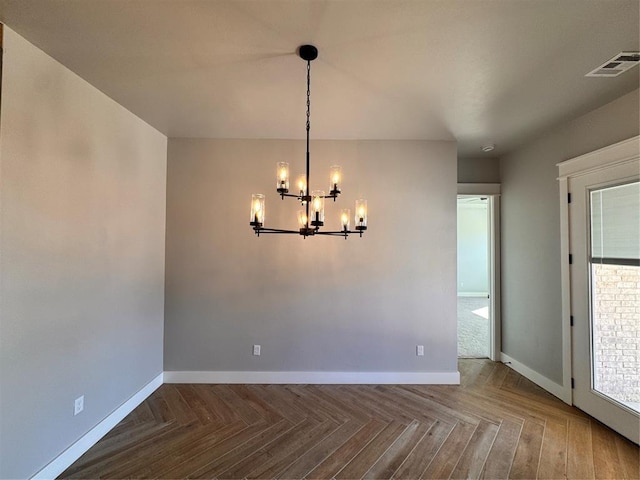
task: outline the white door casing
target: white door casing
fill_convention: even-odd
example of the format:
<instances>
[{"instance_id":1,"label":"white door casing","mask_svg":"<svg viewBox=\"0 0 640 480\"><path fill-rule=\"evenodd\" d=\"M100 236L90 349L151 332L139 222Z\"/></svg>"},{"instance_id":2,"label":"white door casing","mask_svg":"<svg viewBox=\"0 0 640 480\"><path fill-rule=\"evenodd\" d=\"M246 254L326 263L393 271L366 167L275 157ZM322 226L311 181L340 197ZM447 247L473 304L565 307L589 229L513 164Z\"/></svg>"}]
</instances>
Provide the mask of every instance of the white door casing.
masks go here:
<instances>
[{"instance_id":1,"label":"white door casing","mask_svg":"<svg viewBox=\"0 0 640 480\"><path fill-rule=\"evenodd\" d=\"M500 184L492 183L458 183L458 195L479 196L486 196L488 200L489 226L489 294L490 329L490 342L489 351L490 359L494 361L500 361L501 357L501 310L500 241L500 208L501 188Z\"/></svg>"},{"instance_id":2,"label":"white door casing","mask_svg":"<svg viewBox=\"0 0 640 480\"><path fill-rule=\"evenodd\" d=\"M573 404L596 418L636 443L640 442L640 419L637 413L598 392L593 388L592 361L590 269L589 233L590 223L589 217L590 192L595 189L636 181L640 175L640 136L630 139L558 164L561 201L563 332L563 379ZM571 316L575 325L571 327ZM576 386L571 390L572 383Z\"/></svg>"}]
</instances>

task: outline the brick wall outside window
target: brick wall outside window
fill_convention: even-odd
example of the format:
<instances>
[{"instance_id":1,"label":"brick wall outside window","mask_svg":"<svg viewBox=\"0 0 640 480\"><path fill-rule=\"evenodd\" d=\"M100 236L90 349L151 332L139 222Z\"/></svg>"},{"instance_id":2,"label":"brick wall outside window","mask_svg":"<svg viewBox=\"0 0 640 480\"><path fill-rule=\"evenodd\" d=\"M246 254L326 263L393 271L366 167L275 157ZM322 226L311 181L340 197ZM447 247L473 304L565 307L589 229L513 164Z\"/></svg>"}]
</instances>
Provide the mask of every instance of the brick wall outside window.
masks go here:
<instances>
[{"instance_id":1,"label":"brick wall outside window","mask_svg":"<svg viewBox=\"0 0 640 480\"><path fill-rule=\"evenodd\" d=\"M640 403L640 267L613 265L593 265L594 350L595 372L594 383L597 390L615 399L625 402Z\"/></svg>"}]
</instances>

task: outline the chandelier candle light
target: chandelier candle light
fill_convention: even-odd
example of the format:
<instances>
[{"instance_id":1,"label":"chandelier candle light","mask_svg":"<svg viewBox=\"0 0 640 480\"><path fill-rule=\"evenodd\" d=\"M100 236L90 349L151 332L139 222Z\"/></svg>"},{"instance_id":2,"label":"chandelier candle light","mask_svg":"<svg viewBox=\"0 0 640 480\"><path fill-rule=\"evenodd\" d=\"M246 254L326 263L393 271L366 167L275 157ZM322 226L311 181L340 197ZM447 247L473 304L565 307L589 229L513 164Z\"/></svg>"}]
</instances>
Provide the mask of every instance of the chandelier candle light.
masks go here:
<instances>
[{"instance_id":1,"label":"chandelier candle light","mask_svg":"<svg viewBox=\"0 0 640 480\"><path fill-rule=\"evenodd\" d=\"M264 227L265 217L265 196L261 194L252 194L250 223L257 237L264 233L293 234L302 235L305 240L307 236L322 235L342 236L346 239L350 233L357 233L361 236L367 228L367 201L363 199L355 200L354 231L350 229L351 213L349 209L342 209L339 220L342 229L334 231L320 231L320 227L324 226L325 216L324 208L326 199L331 198L335 201L341 191L342 171L340 166L336 165L330 167L329 178L330 182L328 196L324 190L309 190L310 180L310 159L309 148L310 126L310 69L311 61L317 58L318 54L317 48L311 45L301 45L298 50L298 55L307 62L307 99L306 122L306 173L298 176L294 185L294 193L290 193L290 171L288 162L278 162L276 172L276 189L281 198L292 197L298 200L304 208L297 212L299 229L295 230L277 229Z\"/></svg>"}]
</instances>

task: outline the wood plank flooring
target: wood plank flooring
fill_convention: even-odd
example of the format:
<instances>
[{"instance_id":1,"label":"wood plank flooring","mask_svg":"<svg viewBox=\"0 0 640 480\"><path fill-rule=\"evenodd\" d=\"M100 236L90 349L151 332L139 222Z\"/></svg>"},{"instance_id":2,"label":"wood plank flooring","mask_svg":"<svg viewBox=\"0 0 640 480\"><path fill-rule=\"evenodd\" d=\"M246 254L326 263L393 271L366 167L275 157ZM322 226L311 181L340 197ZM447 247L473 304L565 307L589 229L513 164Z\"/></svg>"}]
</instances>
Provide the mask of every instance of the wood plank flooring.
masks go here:
<instances>
[{"instance_id":1,"label":"wood plank flooring","mask_svg":"<svg viewBox=\"0 0 640 480\"><path fill-rule=\"evenodd\" d=\"M568 406L505 366L486 360L460 360L461 386L371 385L163 385L64 473L60 478L269 478L404 479L437 478L531 479L596 478L609 479L640 478L638 447L573 407Z\"/></svg>"}]
</instances>

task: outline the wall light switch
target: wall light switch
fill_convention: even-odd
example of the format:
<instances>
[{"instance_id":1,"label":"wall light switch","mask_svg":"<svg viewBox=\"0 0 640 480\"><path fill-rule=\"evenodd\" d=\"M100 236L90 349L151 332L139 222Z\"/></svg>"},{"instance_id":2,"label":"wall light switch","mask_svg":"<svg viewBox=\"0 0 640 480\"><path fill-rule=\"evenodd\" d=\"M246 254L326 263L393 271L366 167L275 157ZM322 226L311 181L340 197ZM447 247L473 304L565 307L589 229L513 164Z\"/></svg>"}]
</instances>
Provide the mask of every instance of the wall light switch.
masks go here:
<instances>
[{"instance_id":1,"label":"wall light switch","mask_svg":"<svg viewBox=\"0 0 640 480\"><path fill-rule=\"evenodd\" d=\"M260 356L261 354L261 346L259 345L253 345L253 355L256 356Z\"/></svg>"},{"instance_id":2,"label":"wall light switch","mask_svg":"<svg viewBox=\"0 0 640 480\"><path fill-rule=\"evenodd\" d=\"M424 356L424 346L422 345L417 345L416 348L416 355L419 356Z\"/></svg>"},{"instance_id":3,"label":"wall light switch","mask_svg":"<svg viewBox=\"0 0 640 480\"><path fill-rule=\"evenodd\" d=\"M83 411L84 407L84 395L83 395L74 400L74 416L77 415Z\"/></svg>"}]
</instances>

